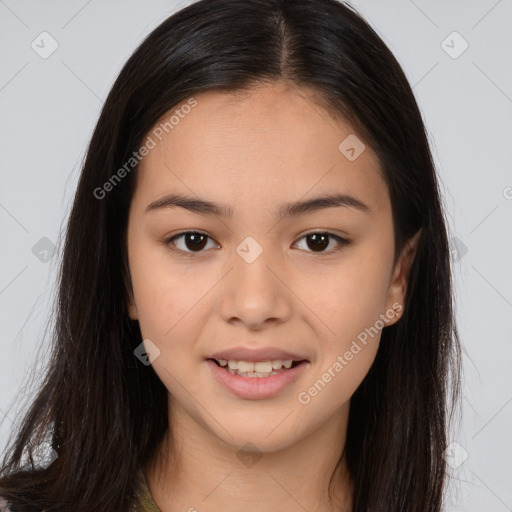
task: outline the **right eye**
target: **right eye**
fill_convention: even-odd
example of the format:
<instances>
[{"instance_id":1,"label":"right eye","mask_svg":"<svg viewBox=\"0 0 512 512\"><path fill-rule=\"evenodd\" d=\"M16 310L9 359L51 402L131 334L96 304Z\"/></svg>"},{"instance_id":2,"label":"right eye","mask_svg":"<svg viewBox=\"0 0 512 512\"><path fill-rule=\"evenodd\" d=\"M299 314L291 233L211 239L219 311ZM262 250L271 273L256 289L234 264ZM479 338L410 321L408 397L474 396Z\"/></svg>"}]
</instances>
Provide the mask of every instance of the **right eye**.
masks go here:
<instances>
[{"instance_id":1,"label":"right eye","mask_svg":"<svg viewBox=\"0 0 512 512\"><path fill-rule=\"evenodd\" d=\"M204 233L196 231L185 231L165 240L165 245L169 247L171 250L183 253L187 255L203 252L203 250L207 244L208 239L213 240L213 239Z\"/></svg>"}]
</instances>

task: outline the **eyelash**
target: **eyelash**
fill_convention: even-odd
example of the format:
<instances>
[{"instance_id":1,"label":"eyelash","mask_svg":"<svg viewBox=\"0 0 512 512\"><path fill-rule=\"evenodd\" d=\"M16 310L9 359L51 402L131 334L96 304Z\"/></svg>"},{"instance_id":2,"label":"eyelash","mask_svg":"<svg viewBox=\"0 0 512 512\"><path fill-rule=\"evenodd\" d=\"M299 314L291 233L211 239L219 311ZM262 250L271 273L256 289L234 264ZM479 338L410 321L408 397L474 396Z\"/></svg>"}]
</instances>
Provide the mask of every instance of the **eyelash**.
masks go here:
<instances>
[{"instance_id":1,"label":"eyelash","mask_svg":"<svg viewBox=\"0 0 512 512\"><path fill-rule=\"evenodd\" d=\"M204 250L198 251L186 251L175 247L173 243L175 240L183 237L188 234L205 235L208 239L213 240L210 236L202 232L193 230L191 231L184 231L164 240L164 245L174 252L176 252L187 257L192 257L197 254L205 252ZM331 238L335 239L338 243L338 247L329 251L321 251L317 252L313 251L305 251L314 254L332 254L340 251L345 247L350 244L350 241L340 236L330 232L324 231L317 231L304 234L299 240L303 239L310 235L319 234L327 235Z\"/></svg>"}]
</instances>

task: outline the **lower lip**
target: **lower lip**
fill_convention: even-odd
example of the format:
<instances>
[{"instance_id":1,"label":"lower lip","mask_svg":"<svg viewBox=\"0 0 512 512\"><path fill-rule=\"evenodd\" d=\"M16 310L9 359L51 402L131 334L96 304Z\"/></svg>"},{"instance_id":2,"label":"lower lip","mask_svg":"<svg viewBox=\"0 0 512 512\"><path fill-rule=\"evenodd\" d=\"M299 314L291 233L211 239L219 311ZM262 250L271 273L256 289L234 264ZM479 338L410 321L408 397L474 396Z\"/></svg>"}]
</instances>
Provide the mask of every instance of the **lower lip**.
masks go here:
<instances>
[{"instance_id":1,"label":"lower lip","mask_svg":"<svg viewBox=\"0 0 512 512\"><path fill-rule=\"evenodd\" d=\"M294 367L268 377L245 377L233 374L219 366L212 360L207 360L207 363L211 369L217 381L230 391L242 398L247 399L263 399L273 397L298 378L305 369L307 362L303 361Z\"/></svg>"}]
</instances>

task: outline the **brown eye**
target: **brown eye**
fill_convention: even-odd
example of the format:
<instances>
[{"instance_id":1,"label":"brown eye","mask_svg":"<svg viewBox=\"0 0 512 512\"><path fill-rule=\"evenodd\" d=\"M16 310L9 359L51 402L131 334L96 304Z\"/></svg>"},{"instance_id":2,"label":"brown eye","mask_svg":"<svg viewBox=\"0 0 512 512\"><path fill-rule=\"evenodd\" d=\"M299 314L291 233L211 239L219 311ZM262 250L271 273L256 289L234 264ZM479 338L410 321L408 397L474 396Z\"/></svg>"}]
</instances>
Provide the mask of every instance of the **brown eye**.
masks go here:
<instances>
[{"instance_id":1,"label":"brown eye","mask_svg":"<svg viewBox=\"0 0 512 512\"><path fill-rule=\"evenodd\" d=\"M166 245L171 245L175 246L176 250L187 253L201 252L205 248L210 237L206 234L194 231L190 231L188 232L184 232L174 236L165 241Z\"/></svg>"},{"instance_id":2,"label":"brown eye","mask_svg":"<svg viewBox=\"0 0 512 512\"><path fill-rule=\"evenodd\" d=\"M310 250L306 252L328 253L340 250L345 246L349 244L349 241L339 236L332 233L326 232L316 232L307 234L301 238L301 240L306 239L306 246ZM337 242L338 246L328 251L324 250L330 245L331 239L335 240Z\"/></svg>"}]
</instances>

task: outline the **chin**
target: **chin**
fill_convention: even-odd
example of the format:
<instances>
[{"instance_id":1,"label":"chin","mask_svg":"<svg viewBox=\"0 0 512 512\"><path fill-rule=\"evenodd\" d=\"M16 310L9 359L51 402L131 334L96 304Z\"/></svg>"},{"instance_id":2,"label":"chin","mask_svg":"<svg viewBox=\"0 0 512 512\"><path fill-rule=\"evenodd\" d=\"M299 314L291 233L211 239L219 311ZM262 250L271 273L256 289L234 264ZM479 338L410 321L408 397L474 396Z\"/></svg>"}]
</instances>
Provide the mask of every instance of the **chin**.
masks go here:
<instances>
[{"instance_id":1,"label":"chin","mask_svg":"<svg viewBox=\"0 0 512 512\"><path fill-rule=\"evenodd\" d=\"M218 424L210 425L213 432L220 441L237 452L241 450L254 451L262 453L267 453L278 452L292 446L302 438L306 434L300 435L298 431L290 432L290 424L284 425L283 419L287 415L277 414L273 417L270 427L268 421L253 421L245 425L241 422L236 421L224 422L221 428ZM244 422L252 421L246 417ZM271 418L270 414L267 418Z\"/></svg>"}]
</instances>

